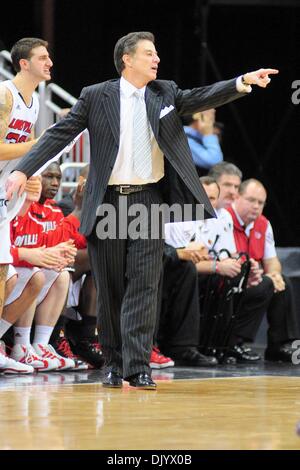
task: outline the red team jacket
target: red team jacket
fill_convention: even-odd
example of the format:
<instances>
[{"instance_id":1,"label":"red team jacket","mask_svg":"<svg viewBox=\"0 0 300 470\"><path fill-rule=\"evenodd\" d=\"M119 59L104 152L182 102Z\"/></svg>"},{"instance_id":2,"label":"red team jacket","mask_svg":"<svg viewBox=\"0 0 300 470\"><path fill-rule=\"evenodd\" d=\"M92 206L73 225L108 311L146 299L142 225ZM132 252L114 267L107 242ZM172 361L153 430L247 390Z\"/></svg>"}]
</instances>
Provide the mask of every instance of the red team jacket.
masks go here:
<instances>
[{"instance_id":1,"label":"red team jacket","mask_svg":"<svg viewBox=\"0 0 300 470\"><path fill-rule=\"evenodd\" d=\"M78 232L80 222L76 217L71 214L65 218L60 208L56 205L56 201L49 199L44 204L36 203L32 203L27 212L24 216L16 216L11 223L11 243L12 241L11 253L13 257L13 265L18 266L32 267L29 263L19 260L18 251L18 247L33 248L44 246L51 247L68 240L72 239L78 249L86 248L86 240L84 236Z\"/></svg>"},{"instance_id":2,"label":"red team jacket","mask_svg":"<svg viewBox=\"0 0 300 470\"><path fill-rule=\"evenodd\" d=\"M262 215L255 220L254 225L250 233L250 237L248 238L244 230L244 227L240 224L232 207L226 208L232 216L234 224L234 235L236 246L238 252L247 252L249 256L259 262L262 261L264 255L266 236L266 232L268 225L268 220Z\"/></svg>"}]
</instances>

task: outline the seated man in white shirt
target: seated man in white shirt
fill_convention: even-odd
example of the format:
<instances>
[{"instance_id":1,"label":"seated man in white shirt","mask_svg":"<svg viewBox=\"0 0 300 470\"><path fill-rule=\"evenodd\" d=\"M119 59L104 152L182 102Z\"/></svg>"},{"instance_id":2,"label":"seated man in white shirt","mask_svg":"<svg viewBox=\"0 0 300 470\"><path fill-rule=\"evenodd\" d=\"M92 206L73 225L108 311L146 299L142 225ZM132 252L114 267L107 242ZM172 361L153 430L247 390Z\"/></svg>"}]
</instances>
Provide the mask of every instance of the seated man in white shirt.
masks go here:
<instances>
[{"instance_id":1,"label":"seated man in white shirt","mask_svg":"<svg viewBox=\"0 0 300 470\"><path fill-rule=\"evenodd\" d=\"M221 249L227 249L230 254L236 254L236 249L233 234L233 223L230 214L224 209L217 210L217 205L219 193L219 189L216 181L209 177L203 176L200 180L212 204L216 211L218 218L214 219L174 223L165 225L165 233L166 243L176 248L185 247L191 249L193 245L191 242L201 243L209 250L213 250L218 253ZM211 274L217 272L218 274L232 278L238 275L241 270L241 265L236 259L227 257L216 263L212 257L208 260L202 260L196 263L198 272L204 274Z\"/></svg>"},{"instance_id":2,"label":"seated man in white shirt","mask_svg":"<svg viewBox=\"0 0 300 470\"><path fill-rule=\"evenodd\" d=\"M180 246L191 247L190 241L193 240L204 244L208 250L214 250L216 253L225 248L233 257L226 257L217 262L212 258L208 260L203 260L195 263L198 273L202 275L199 278L201 291L205 290L207 281L207 275L215 273L232 279L236 277L237 279L241 271L241 264L234 256L237 252L233 235L233 222L229 213L224 208L217 209L219 193L219 189L218 185L214 179L210 177L202 177L200 180L212 204L216 211L218 218L201 221L170 224L166 224L165 229L167 243L178 248ZM247 362L251 363L259 360L260 356L247 347L242 344L256 333L257 315L259 318L259 325L263 315L260 308L261 296L250 304L253 312L247 311L247 336L243 336L243 330L240 331L239 319L236 323L229 340L230 356L235 358L239 362ZM252 269L248 285L258 285L261 279L261 272L257 269L257 265L253 262Z\"/></svg>"}]
</instances>

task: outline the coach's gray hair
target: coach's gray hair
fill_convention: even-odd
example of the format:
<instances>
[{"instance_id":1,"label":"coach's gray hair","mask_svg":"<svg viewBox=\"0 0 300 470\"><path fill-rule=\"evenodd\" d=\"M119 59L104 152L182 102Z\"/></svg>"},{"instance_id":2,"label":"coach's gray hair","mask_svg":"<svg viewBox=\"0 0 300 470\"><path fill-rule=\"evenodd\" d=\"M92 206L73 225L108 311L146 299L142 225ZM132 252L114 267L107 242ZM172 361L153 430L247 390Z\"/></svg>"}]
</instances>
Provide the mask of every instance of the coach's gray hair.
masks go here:
<instances>
[{"instance_id":1,"label":"coach's gray hair","mask_svg":"<svg viewBox=\"0 0 300 470\"><path fill-rule=\"evenodd\" d=\"M154 35L150 32L132 32L120 38L117 42L114 49L114 63L117 71L120 76L125 66L123 59L123 54L134 54L136 50L137 44L140 40L149 40L154 44L155 40Z\"/></svg>"}]
</instances>

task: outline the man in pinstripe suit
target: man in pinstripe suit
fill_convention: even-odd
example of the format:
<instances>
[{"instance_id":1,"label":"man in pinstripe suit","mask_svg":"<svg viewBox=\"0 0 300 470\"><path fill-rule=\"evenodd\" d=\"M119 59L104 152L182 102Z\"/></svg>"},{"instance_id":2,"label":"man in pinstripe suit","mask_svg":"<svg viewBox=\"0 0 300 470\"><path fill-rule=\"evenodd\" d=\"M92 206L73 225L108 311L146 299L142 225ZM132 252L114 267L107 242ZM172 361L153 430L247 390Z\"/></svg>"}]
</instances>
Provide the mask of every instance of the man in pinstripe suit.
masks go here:
<instances>
[{"instance_id":1,"label":"man in pinstripe suit","mask_svg":"<svg viewBox=\"0 0 300 470\"><path fill-rule=\"evenodd\" d=\"M98 295L98 318L100 342L107 361L107 368L103 386L121 387L123 378L127 380L131 386L144 389L155 389L156 385L151 379L149 363L155 323L158 286L162 264L163 239L151 238L151 221L148 219L148 237L119 236L103 239L98 231L104 202L115 208L118 221L124 216L121 208L125 200L128 207L134 204L141 204L148 209L149 218L152 205L161 203L185 205L189 204L196 210L196 204L204 204L204 217L215 217L214 212L200 183L195 169L181 122L180 116L223 105L251 91L251 83L264 87L270 82L269 75L278 71L271 69L261 69L238 78L191 90L180 90L173 81L156 80L160 60L155 48L153 35L148 32L135 32L124 36L116 43L114 57L116 68L122 79L116 79L84 88L77 102L68 115L55 126L49 129L18 166L7 182L7 198L15 191L22 193L26 179L45 162L57 153L82 130L87 127L90 133L91 151L91 161L82 214L81 232L88 237L89 252ZM147 119L150 131L151 161L144 165L151 171L144 177L136 169L134 138L135 96L137 89L141 92L147 115ZM193 218L197 212L193 209ZM129 216L127 222L132 222Z\"/></svg>"}]
</instances>

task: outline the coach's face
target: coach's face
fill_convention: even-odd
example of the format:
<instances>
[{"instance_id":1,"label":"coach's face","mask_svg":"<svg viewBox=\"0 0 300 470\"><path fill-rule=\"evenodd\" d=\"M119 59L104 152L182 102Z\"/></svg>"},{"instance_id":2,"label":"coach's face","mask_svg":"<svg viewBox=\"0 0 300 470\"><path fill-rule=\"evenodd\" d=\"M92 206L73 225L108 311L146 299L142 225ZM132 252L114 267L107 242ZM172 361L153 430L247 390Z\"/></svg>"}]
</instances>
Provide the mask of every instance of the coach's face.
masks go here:
<instances>
[{"instance_id":1,"label":"coach's face","mask_svg":"<svg viewBox=\"0 0 300 470\"><path fill-rule=\"evenodd\" d=\"M135 53L131 54L124 54L123 59L125 66L124 76L132 82L138 87L144 86L151 81L156 79L157 75L158 67L160 60L154 45L151 41L147 40L140 40L137 44Z\"/></svg>"}]
</instances>

